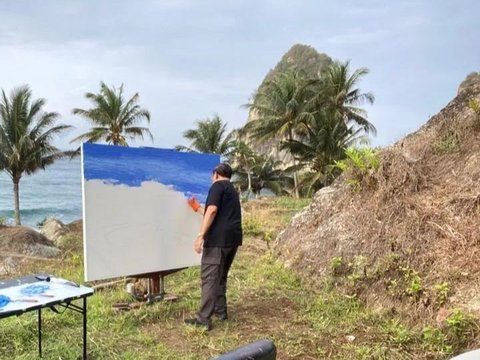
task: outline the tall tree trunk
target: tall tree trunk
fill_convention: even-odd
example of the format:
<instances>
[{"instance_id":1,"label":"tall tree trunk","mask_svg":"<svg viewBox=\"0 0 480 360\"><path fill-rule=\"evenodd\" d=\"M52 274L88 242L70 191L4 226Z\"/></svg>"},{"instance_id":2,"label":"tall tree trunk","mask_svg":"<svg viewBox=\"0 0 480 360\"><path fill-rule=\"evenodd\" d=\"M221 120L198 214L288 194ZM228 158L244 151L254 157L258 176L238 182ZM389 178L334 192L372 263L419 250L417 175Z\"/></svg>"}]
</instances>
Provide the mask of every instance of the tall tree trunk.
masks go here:
<instances>
[{"instance_id":1,"label":"tall tree trunk","mask_svg":"<svg viewBox=\"0 0 480 360\"><path fill-rule=\"evenodd\" d=\"M294 185L294 192L295 198L299 198L298 181L298 175L297 171L294 171L293 175Z\"/></svg>"},{"instance_id":2,"label":"tall tree trunk","mask_svg":"<svg viewBox=\"0 0 480 360\"><path fill-rule=\"evenodd\" d=\"M298 181L298 174L296 170L293 172L294 188L294 196L295 198L299 198ZM293 132L291 127L289 127L289 132L288 134L290 143L293 139ZM293 159L294 164L295 166L296 164L295 159ZM293 154L292 157L293 158Z\"/></svg>"},{"instance_id":3,"label":"tall tree trunk","mask_svg":"<svg viewBox=\"0 0 480 360\"><path fill-rule=\"evenodd\" d=\"M15 224L18 225L16 226L21 225L20 217L20 213L19 194L19 185L20 179L15 179L13 180L14 186L14 192L15 212Z\"/></svg>"},{"instance_id":4,"label":"tall tree trunk","mask_svg":"<svg viewBox=\"0 0 480 360\"><path fill-rule=\"evenodd\" d=\"M249 193L251 192L252 188L252 183L251 172L249 171L247 171L248 183L248 189Z\"/></svg>"}]
</instances>

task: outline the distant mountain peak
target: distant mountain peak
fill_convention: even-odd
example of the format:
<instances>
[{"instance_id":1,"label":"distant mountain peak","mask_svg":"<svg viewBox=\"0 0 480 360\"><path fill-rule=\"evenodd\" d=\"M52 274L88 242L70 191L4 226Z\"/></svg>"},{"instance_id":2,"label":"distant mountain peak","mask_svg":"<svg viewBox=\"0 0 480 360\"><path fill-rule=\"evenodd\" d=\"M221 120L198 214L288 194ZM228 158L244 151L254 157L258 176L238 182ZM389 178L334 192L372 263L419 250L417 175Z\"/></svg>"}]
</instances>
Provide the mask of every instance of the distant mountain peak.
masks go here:
<instances>
[{"instance_id":1,"label":"distant mountain peak","mask_svg":"<svg viewBox=\"0 0 480 360\"><path fill-rule=\"evenodd\" d=\"M319 53L316 49L311 46L302 44L295 44L285 53L277 64L267 74L259 88L267 81L271 80L278 74L286 72L295 68L305 71L308 76L315 76L319 71L332 62L332 60L326 53Z\"/></svg>"},{"instance_id":2,"label":"distant mountain peak","mask_svg":"<svg viewBox=\"0 0 480 360\"><path fill-rule=\"evenodd\" d=\"M269 70L257 91L261 90L266 83L281 74L295 69L304 71L308 77L315 77L324 68L331 64L332 60L326 53L319 53L316 49L311 46L302 44L295 44L285 53L275 67ZM262 154L267 154L286 163L290 162L289 157L286 153L278 150L279 139L273 139L259 143L253 142L253 146L256 151ZM253 120L256 116L254 112L250 111L247 122Z\"/></svg>"}]
</instances>

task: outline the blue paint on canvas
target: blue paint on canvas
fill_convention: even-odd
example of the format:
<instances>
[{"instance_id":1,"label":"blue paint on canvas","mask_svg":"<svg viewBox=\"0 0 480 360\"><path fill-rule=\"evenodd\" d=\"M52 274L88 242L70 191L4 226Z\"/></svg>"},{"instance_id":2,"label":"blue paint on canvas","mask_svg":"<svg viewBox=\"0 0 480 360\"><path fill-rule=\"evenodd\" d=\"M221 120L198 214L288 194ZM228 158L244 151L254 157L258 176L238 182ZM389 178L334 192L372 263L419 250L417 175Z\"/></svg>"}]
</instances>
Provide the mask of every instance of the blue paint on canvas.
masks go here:
<instances>
[{"instance_id":1,"label":"blue paint on canvas","mask_svg":"<svg viewBox=\"0 0 480 360\"><path fill-rule=\"evenodd\" d=\"M168 149L123 147L119 146L92 144L87 143L83 145L83 175L85 180L101 180L106 183L116 185L125 185L131 187L140 187L142 182L151 181L157 182L170 187L177 191L183 192L188 197L194 195L201 202L205 202L211 182L211 175L214 168L220 161L219 155L180 152Z\"/></svg>"}]
</instances>

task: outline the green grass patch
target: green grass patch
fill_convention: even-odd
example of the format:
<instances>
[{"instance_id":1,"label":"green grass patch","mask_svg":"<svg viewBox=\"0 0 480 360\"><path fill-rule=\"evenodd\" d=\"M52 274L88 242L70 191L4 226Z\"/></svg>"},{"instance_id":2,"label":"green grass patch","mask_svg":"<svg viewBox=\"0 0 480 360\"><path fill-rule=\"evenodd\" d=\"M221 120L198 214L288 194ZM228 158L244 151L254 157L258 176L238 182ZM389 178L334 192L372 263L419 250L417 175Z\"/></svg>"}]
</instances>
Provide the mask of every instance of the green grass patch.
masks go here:
<instances>
[{"instance_id":1,"label":"green grass patch","mask_svg":"<svg viewBox=\"0 0 480 360\"><path fill-rule=\"evenodd\" d=\"M172 302L158 302L125 312L116 311L112 305L121 302L134 302L122 285L98 291L88 301L88 351L91 359L181 359L192 360L209 359L247 343L260 339L273 339L278 349L279 359L443 359L471 345L479 333L474 317L459 310L452 312L447 318L444 325L439 327L432 320L418 321L414 326L399 313L386 309L370 308L355 296L347 296L334 286L336 282L327 277L324 285L302 278L275 258L264 242L250 230L234 263L228 281L228 295L230 320L226 322L214 321L214 329L210 332L185 326L182 321L196 312L200 299L200 276L198 268L191 268L166 277L166 292L179 296L179 300ZM45 309L43 328L44 359L78 359L81 352L81 315L70 311L57 315ZM21 316L1 320L0 335L0 359L37 359L37 319L35 313L27 313ZM61 261L27 263L22 273L45 271L82 283L83 273L82 254L74 239L68 239ZM305 199L275 198L249 211L261 222L252 228L256 231L272 231L288 217L309 203ZM446 284L438 284L437 291L440 299L445 299L450 289ZM332 273L346 263L346 259L332 259ZM417 274L413 271L404 270L410 286Z\"/></svg>"}]
</instances>

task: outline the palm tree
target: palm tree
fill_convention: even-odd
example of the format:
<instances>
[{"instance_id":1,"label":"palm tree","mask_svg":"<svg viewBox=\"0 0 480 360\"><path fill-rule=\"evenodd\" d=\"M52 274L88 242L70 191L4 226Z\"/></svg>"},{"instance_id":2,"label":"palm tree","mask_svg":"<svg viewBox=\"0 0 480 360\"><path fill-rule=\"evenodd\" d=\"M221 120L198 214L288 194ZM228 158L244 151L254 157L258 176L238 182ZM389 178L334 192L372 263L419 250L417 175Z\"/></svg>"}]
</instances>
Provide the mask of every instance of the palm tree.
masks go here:
<instances>
[{"instance_id":1,"label":"palm tree","mask_svg":"<svg viewBox=\"0 0 480 360\"><path fill-rule=\"evenodd\" d=\"M369 122L366 116L366 111L358 106L366 103L373 104L375 99L373 93L362 93L357 86L360 80L369 72L367 68L359 68L350 75L349 62L344 63L336 61L329 65L324 72L321 73L319 78L316 83L317 90L315 96L309 101L309 108L323 109L327 108L335 111L338 118L342 120L346 124L354 124L363 128L366 133L376 134L376 130L373 124Z\"/></svg>"},{"instance_id":2,"label":"palm tree","mask_svg":"<svg viewBox=\"0 0 480 360\"><path fill-rule=\"evenodd\" d=\"M360 68L351 74L348 62L333 62L315 78L307 78L304 72L295 70L284 73L269 81L254 95L252 103L246 106L250 108L253 119L244 127L253 138L264 142L272 139L279 140L280 150L284 150L294 158L293 164L285 170L294 172L294 190L297 197L300 186L297 173L303 169L315 175L307 181L316 187L328 184L332 181L335 175L330 168L334 160L344 157L344 152L349 143L357 141L365 133L376 133L375 127L368 121L365 110L360 107L364 103L374 103L374 96L370 93L362 93L357 84L369 71L365 68Z\"/></svg>"},{"instance_id":3,"label":"palm tree","mask_svg":"<svg viewBox=\"0 0 480 360\"><path fill-rule=\"evenodd\" d=\"M196 122L196 128L187 130L183 133L183 137L190 141L191 143L189 147L183 146L182 145L176 146L176 149L180 151L187 151L217 154L224 155L228 155L233 145L232 137L234 133L226 134L227 123L224 123L217 113L212 118L208 118Z\"/></svg>"},{"instance_id":4,"label":"palm tree","mask_svg":"<svg viewBox=\"0 0 480 360\"><path fill-rule=\"evenodd\" d=\"M85 97L92 102L93 107L87 110L77 108L73 109L73 114L82 116L92 123L93 127L87 132L75 138L71 142L79 141L94 142L103 141L115 145L128 146L127 139L133 140L139 136L142 140L147 134L153 142L153 137L149 129L145 127L136 126L145 120L150 123L150 113L138 105L139 95L137 92L126 102L123 95L123 84L118 90L113 87L109 88L105 83L101 82L99 94L90 93L86 93Z\"/></svg>"},{"instance_id":5,"label":"palm tree","mask_svg":"<svg viewBox=\"0 0 480 360\"><path fill-rule=\"evenodd\" d=\"M333 180L335 176L332 172L332 166L335 160L343 159L347 148L357 143L367 141L366 137L362 135L365 129L352 126L348 126L338 118L338 113L333 110L323 110L316 113L314 121L302 124L304 134L301 138L282 142L282 148L289 150L292 155L296 158L300 167L309 169L311 176L305 176L302 186L306 183L309 188L316 190L322 186L329 185Z\"/></svg>"},{"instance_id":6,"label":"palm tree","mask_svg":"<svg viewBox=\"0 0 480 360\"><path fill-rule=\"evenodd\" d=\"M252 175L253 169L257 161L257 156L252 149L246 142L237 140L234 144L233 148L231 152L230 162L234 168L236 172L242 172L246 174L247 178L247 191L250 193L252 190Z\"/></svg>"},{"instance_id":7,"label":"palm tree","mask_svg":"<svg viewBox=\"0 0 480 360\"><path fill-rule=\"evenodd\" d=\"M262 89L254 95L252 103L246 105L255 114L254 119L246 124L246 130L250 132L255 139L263 141L275 138L290 141L294 139L296 130L301 122L309 122L312 118L312 113L305 108L312 95L312 87L313 83L306 78L305 72L299 71L290 71L281 74L272 80L266 82ZM294 172L295 189L297 189L297 179L296 172ZM295 190L296 198L299 191Z\"/></svg>"},{"instance_id":8,"label":"palm tree","mask_svg":"<svg viewBox=\"0 0 480 360\"><path fill-rule=\"evenodd\" d=\"M251 169L251 175L249 178L247 172L242 169L238 169L236 173L236 180L233 182L243 190L250 190L246 187L249 186L252 193L258 196L263 189L267 189L277 195L287 192L286 188L291 187L292 178L289 176L280 168L281 162L268 157L256 156L254 165Z\"/></svg>"},{"instance_id":9,"label":"palm tree","mask_svg":"<svg viewBox=\"0 0 480 360\"><path fill-rule=\"evenodd\" d=\"M16 226L21 224L19 194L19 185L23 174L30 174L51 164L59 158L70 154L67 152L62 152L51 144L52 138L70 127L66 125L53 126L59 114L52 112L43 112L42 109L47 101L43 99L33 100L30 89L25 86L13 90L8 98L3 89L0 101L0 168L6 172L12 180L14 191L15 219Z\"/></svg>"}]
</instances>

